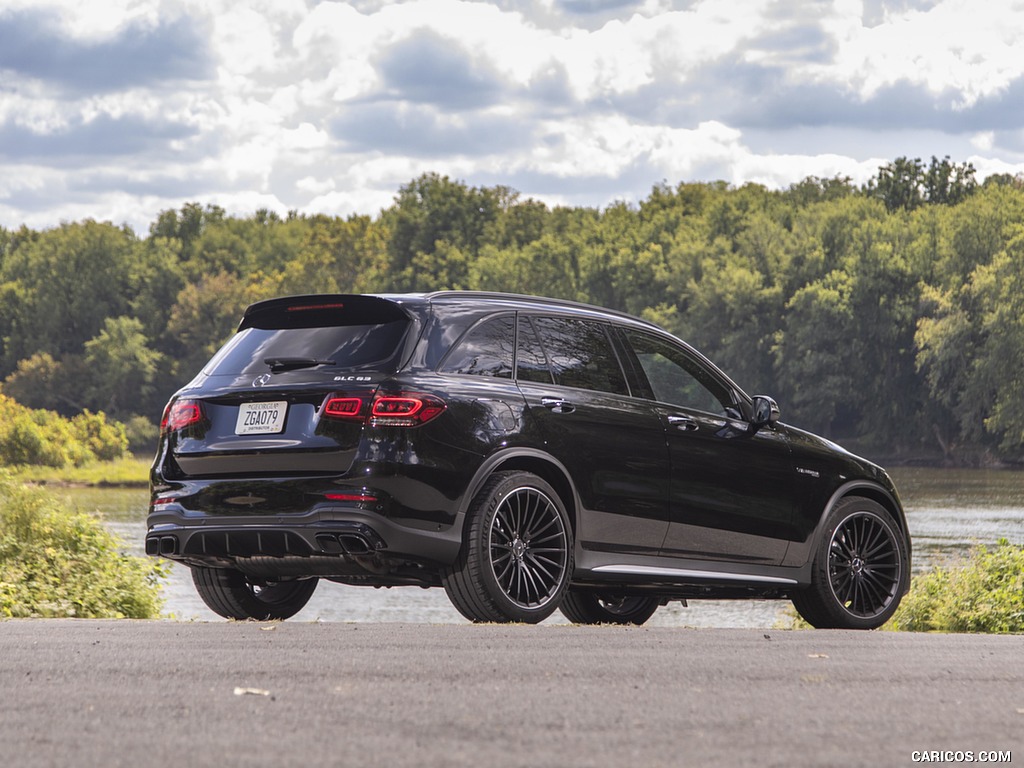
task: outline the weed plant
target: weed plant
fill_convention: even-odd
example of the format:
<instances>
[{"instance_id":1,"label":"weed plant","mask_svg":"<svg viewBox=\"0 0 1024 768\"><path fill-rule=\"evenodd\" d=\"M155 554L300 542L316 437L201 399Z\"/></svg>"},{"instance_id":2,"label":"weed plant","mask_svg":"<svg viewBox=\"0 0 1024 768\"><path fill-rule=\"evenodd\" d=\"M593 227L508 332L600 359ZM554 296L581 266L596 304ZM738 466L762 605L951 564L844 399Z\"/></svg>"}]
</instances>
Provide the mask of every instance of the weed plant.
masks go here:
<instances>
[{"instance_id":1,"label":"weed plant","mask_svg":"<svg viewBox=\"0 0 1024 768\"><path fill-rule=\"evenodd\" d=\"M0 618L158 618L162 604L158 580L165 572L158 562L123 553L120 541L96 518L83 512L64 509L56 499L40 489L27 487L12 479L9 473L0 471Z\"/></svg>"},{"instance_id":2,"label":"weed plant","mask_svg":"<svg viewBox=\"0 0 1024 768\"><path fill-rule=\"evenodd\" d=\"M891 623L896 630L974 633L1024 633L1024 548L1001 538L993 548L981 546L975 549L969 558L948 567L937 567L914 578L910 592L905 596Z\"/></svg>"}]
</instances>

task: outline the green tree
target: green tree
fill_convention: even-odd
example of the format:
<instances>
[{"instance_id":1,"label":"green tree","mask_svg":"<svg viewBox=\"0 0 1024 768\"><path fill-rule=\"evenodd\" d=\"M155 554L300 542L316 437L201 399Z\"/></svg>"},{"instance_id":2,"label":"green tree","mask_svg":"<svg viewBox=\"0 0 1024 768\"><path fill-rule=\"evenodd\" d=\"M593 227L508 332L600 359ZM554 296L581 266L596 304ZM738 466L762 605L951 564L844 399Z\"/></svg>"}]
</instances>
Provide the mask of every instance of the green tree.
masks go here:
<instances>
[{"instance_id":1,"label":"green tree","mask_svg":"<svg viewBox=\"0 0 1024 768\"><path fill-rule=\"evenodd\" d=\"M971 163L954 164L950 162L949 155L940 160L933 156L923 178L924 196L929 203L936 204L956 205L975 192L978 186L975 177L976 170Z\"/></svg>"},{"instance_id":2,"label":"green tree","mask_svg":"<svg viewBox=\"0 0 1024 768\"><path fill-rule=\"evenodd\" d=\"M930 290L928 312L919 320L916 337L918 366L926 376L931 399L948 410L958 426L957 435L947 437L947 441L990 446L1010 455L1019 455L1024 448L1024 388L1020 372L1020 362L1024 357L1024 227L1017 226L1017 236L989 263L978 266L963 287L945 290L934 288Z\"/></svg>"},{"instance_id":3,"label":"green tree","mask_svg":"<svg viewBox=\"0 0 1024 768\"><path fill-rule=\"evenodd\" d=\"M578 298L578 290L571 266L574 260L571 244L560 238L548 234L525 246L500 248L490 245L483 246L479 256L470 267L470 283L472 288L480 290L541 295L572 300Z\"/></svg>"},{"instance_id":4,"label":"green tree","mask_svg":"<svg viewBox=\"0 0 1024 768\"><path fill-rule=\"evenodd\" d=\"M924 388L915 371L914 337L920 292L919 279L912 269L910 258L910 236L904 215L891 217L883 222L866 221L858 230L855 246L844 270L852 279L850 299L854 322L843 342L851 345L855 354L856 366L848 372L850 383L849 402L859 404L848 429L877 447L890 447L895 443L914 444L920 440L919 417Z\"/></svg>"},{"instance_id":5,"label":"green tree","mask_svg":"<svg viewBox=\"0 0 1024 768\"><path fill-rule=\"evenodd\" d=\"M645 240L638 211L623 203L615 203L597 217L592 228L581 238L583 245L579 252L579 286L586 300L604 306L638 314L651 305L663 302L667 297L669 273L662 245Z\"/></svg>"},{"instance_id":6,"label":"green tree","mask_svg":"<svg viewBox=\"0 0 1024 768\"><path fill-rule=\"evenodd\" d=\"M88 378L84 393L90 408L106 412L118 418L127 418L135 414L154 413L161 405L153 402L154 383L160 370L161 355L150 348L141 321L132 317L122 316L115 318L107 318L100 333L84 345L84 362Z\"/></svg>"},{"instance_id":7,"label":"green tree","mask_svg":"<svg viewBox=\"0 0 1024 768\"><path fill-rule=\"evenodd\" d=\"M0 275L0 326L2 330L4 350L2 373L6 375L13 371L19 361L40 352L46 352L58 359L65 354L81 352L82 344L99 332L105 318L127 314L134 291L131 279L133 265L140 253L140 244L129 230L90 221L80 224L65 224L24 242L5 258Z\"/></svg>"},{"instance_id":8,"label":"green tree","mask_svg":"<svg viewBox=\"0 0 1024 768\"><path fill-rule=\"evenodd\" d=\"M550 214L549 210L544 203L531 199L520 201L518 193L499 187L499 197L502 201L499 214L491 229L487 234L487 243L503 248L514 247L520 248L537 241L545 234Z\"/></svg>"},{"instance_id":9,"label":"green tree","mask_svg":"<svg viewBox=\"0 0 1024 768\"><path fill-rule=\"evenodd\" d=\"M921 205L924 201L923 189L925 169L919 157L911 160L906 157L900 157L881 167L876 176L866 187L867 193L883 200L888 211L893 212L901 209L913 210Z\"/></svg>"},{"instance_id":10,"label":"green tree","mask_svg":"<svg viewBox=\"0 0 1024 768\"><path fill-rule=\"evenodd\" d=\"M199 238L211 223L222 222L227 214L220 206L208 205L204 208L199 203L194 202L183 205L180 211L166 210L159 214L157 220L150 226L150 237L179 241L181 245L181 257L185 262L194 256Z\"/></svg>"},{"instance_id":11,"label":"green tree","mask_svg":"<svg viewBox=\"0 0 1024 768\"><path fill-rule=\"evenodd\" d=\"M771 344L781 314L783 301L781 291L769 283L767 277L745 260L732 254L720 254L721 259L716 263L710 257L704 262L703 280L691 283L688 290L690 298L681 332L694 344L726 370L744 389L772 393L776 390Z\"/></svg>"},{"instance_id":12,"label":"green tree","mask_svg":"<svg viewBox=\"0 0 1024 768\"><path fill-rule=\"evenodd\" d=\"M166 382L174 389L183 385L195 375L234 331L246 306L256 299L253 290L236 276L222 271L187 285L181 291L172 309L161 347L168 360L169 377Z\"/></svg>"},{"instance_id":13,"label":"green tree","mask_svg":"<svg viewBox=\"0 0 1024 768\"><path fill-rule=\"evenodd\" d=\"M974 391L980 382L974 377L976 352L982 341L979 327L970 307L969 289L947 291L930 285L923 292L924 315L918 319L915 339L917 368L924 375L929 395L931 428L947 460L956 461L958 452L965 443L982 444L985 438L984 426L992 392Z\"/></svg>"},{"instance_id":14,"label":"green tree","mask_svg":"<svg viewBox=\"0 0 1024 768\"><path fill-rule=\"evenodd\" d=\"M1005 246L1011 236L1012 229L1024 219L1024 197L1018 189L1002 186L991 186L983 189L963 202L950 212L951 222L950 248L943 253L943 258L937 265L936 281L948 288L965 284L976 267L990 263Z\"/></svg>"},{"instance_id":15,"label":"green tree","mask_svg":"<svg viewBox=\"0 0 1024 768\"><path fill-rule=\"evenodd\" d=\"M786 196L798 207L803 207L814 203L834 200L849 196L857 192L850 176L837 176L830 178L820 178L816 176L809 176L799 182L793 184L788 188Z\"/></svg>"},{"instance_id":16,"label":"green tree","mask_svg":"<svg viewBox=\"0 0 1024 768\"><path fill-rule=\"evenodd\" d=\"M477 254L486 241L485 236L495 226L502 204L501 190L471 187L438 174L426 174L401 187L393 206L382 213L381 221L388 231L390 290L420 291L441 288L465 287L468 282L468 260ZM453 262L444 266L443 274L437 273L449 256ZM434 255L441 248L442 254Z\"/></svg>"},{"instance_id":17,"label":"green tree","mask_svg":"<svg viewBox=\"0 0 1024 768\"><path fill-rule=\"evenodd\" d=\"M336 290L345 293L378 292L386 290L389 282L387 244L383 227L369 217L353 215L345 219L317 215L305 220L304 240L295 258L286 262L281 269L282 286L278 294L328 292Z\"/></svg>"},{"instance_id":18,"label":"green tree","mask_svg":"<svg viewBox=\"0 0 1024 768\"><path fill-rule=\"evenodd\" d=\"M82 386L85 376L85 364L80 355L67 355L58 362L48 353L42 352L20 361L15 371L4 380L3 392L29 408L46 408L67 416L72 416L87 407L87 397Z\"/></svg>"},{"instance_id":19,"label":"green tree","mask_svg":"<svg viewBox=\"0 0 1024 768\"><path fill-rule=\"evenodd\" d=\"M831 437L836 418L860 406L859 396L851 387L850 373L854 370L857 362L850 335L855 325L851 298L853 291L852 278L843 272L834 271L824 277L800 289L787 301L781 330L776 333L773 350L781 390L791 394L779 404L790 412L783 416L788 421Z\"/></svg>"}]
</instances>

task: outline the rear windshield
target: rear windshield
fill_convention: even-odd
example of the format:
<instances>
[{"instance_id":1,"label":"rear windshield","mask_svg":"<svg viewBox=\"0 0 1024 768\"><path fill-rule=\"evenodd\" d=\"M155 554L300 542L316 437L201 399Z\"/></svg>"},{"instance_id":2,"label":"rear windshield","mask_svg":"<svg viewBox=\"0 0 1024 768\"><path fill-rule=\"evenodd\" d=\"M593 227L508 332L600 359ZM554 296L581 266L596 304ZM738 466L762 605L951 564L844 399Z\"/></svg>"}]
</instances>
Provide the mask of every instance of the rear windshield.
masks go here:
<instances>
[{"instance_id":1,"label":"rear windshield","mask_svg":"<svg viewBox=\"0 0 1024 768\"><path fill-rule=\"evenodd\" d=\"M204 371L209 375L233 375L263 373L270 369L265 360L277 358L307 358L311 360L331 361L331 364L318 366L318 370L350 369L359 368L391 373L397 368L404 335L410 323L407 318L378 324L291 328L246 328L234 336L205 366Z\"/></svg>"}]
</instances>

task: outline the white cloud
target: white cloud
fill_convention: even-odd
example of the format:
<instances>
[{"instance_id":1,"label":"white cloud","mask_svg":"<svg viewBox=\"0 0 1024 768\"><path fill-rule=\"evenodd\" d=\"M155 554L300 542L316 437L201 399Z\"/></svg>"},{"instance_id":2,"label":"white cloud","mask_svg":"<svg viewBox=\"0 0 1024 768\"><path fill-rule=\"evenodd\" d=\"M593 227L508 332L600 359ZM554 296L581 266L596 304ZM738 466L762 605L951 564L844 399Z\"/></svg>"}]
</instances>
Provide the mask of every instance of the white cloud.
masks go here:
<instances>
[{"instance_id":1,"label":"white cloud","mask_svg":"<svg viewBox=\"0 0 1024 768\"><path fill-rule=\"evenodd\" d=\"M993 148L995 141L995 135L993 131L985 131L974 135L971 139L971 144L980 151L989 151Z\"/></svg>"},{"instance_id":2,"label":"white cloud","mask_svg":"<svg viewBox=\"0 0 1024 768\"><path fill-rule=\"evenodd\" d=\"M214 32L221 68L234 75L254 75L260 71L271 71L279 54L276 38L272 30L270 20L251 8L242 6L230 8L215 18Z\"/></svg>"},{"instance_id":3,"label":"white cloud","mask_svg":"<svg viewBox=\"0 0 1024 768\"><path fill-rule=\"evenodd\" d=\"M861 97L869 97L884 87L902 81L924 86L933 94L951 93L958 107L970 107L981 97L997 93L1024 74L1024 62L1015 48L1024 32L1024 12L1019 3L1002 0L988 0L983 4L967 0L943 0L927 10L913 9L898 13L887 13L885 23L872 28L862 26L859 13L835 13L825 24L840 45L835 60L817 69L817 75L836 83L854 83Z\"/></svg>"},{"instance_id":4,"label":"white cloud","mask_svg":"<svg viewBox=\"0 0 1024 768\"><path fill-rule=\"evenodd\" d=\"M282 212L375 213L391 202L400 185L433 170L475 183L511 183L527 197L594 206L644 196L656 182L719 179L784 186L810 175L868 178L889 158L967 153L981 174L1022 172L1024 60L1014 49L1024 34L1024 6L1007 0L905 0L776 2L772 0L645 0L617 5L545 1L410 0L406 2L278 0L6 0L0 13L0 36L22 44L0 48L0 226L44 226L85 217L128 222L143 233L159 211L193 200L217 203L241 216L261 206Z\"/></svg>"},{"instance_id":5,"label":"white cloud","mask_svg":"<svg viewBox=\"0 0 1024 768\"><path fill-rule=\"evenodd\" d=\"M74 38L87 41L101 41L110 37L123 28L140 22L149 27L156 23L161 0L5 0L3 11L8 12L47 10L52 13L61 31Z\"/></svg>"}]
</instances>

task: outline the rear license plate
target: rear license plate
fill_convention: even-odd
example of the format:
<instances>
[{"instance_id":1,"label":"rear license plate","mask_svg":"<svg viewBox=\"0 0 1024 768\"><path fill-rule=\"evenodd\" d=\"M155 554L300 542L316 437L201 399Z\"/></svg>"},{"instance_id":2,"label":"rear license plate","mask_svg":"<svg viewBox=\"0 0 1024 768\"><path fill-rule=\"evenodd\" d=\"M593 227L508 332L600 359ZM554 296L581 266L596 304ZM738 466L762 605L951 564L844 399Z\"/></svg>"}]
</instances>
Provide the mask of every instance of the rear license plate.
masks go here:
<instances>
[{"instance_id":1,"label":"rear license plate","mask_svg":"<svg viewBox=\"0 0 1024 768\"><path fill-rule=\"evenodd\" d=\"M287 407L287 401L248 403L240 405L235 432L239 435L262 434L273 434L280 433L283 429Z\"/></svg>"}]
</instances>

